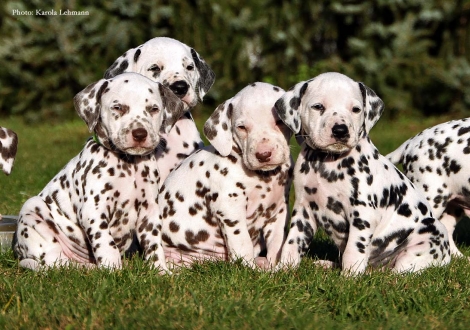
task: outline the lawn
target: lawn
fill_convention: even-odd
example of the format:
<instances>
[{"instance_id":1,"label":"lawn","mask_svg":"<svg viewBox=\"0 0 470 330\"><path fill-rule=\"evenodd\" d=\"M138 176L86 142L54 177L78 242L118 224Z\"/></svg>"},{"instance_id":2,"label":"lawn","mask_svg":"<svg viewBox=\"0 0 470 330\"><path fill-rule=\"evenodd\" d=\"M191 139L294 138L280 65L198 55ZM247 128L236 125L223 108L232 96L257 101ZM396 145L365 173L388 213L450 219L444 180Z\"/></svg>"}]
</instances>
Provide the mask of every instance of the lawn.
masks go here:
<instances>
[{"instance_id":1,"label":"lawn","mask_svg":"<svg viewBox=\"0 0 470 330\"><path fill-rule=\"evenodd\" d=\"M345 278L336 270L324 270L313 266L313 257L336 257L336 248L319 232L312 248L312 257L305 258L298 269L275 273L255 271L241 265L222 262L199 264L170 276L160 276L137 257L126 260L124 269L117 271L65 268L36 273L20 269L11 251L0 255L0 328L55 329L126 329L130 328L187 329L367 329L371 328L390 329L467 329L470 321L470 269L467 259L455 259L446 267L428 269L419 274L399 275L379 271L353 279ZM26 126L20 118L1 119L0 125L11 128L18 133L20 141L16 163L10 176L0 175L0 214L17 214L27 198L37 194L54 175L74 156L80 151L89 135L84 124L79 120L57 125L44 124L37 126ZM392 122L382 121L371 131L372 139L382 153L386 154L417 131L448 119L440 118L428 118L424 120L404 119ZM456 240L465 255L470 256L470 230L467 222L463 222L456 231ZM293 153L298 152L298 147L293 145Z\"/></svg>"}]
</instances>

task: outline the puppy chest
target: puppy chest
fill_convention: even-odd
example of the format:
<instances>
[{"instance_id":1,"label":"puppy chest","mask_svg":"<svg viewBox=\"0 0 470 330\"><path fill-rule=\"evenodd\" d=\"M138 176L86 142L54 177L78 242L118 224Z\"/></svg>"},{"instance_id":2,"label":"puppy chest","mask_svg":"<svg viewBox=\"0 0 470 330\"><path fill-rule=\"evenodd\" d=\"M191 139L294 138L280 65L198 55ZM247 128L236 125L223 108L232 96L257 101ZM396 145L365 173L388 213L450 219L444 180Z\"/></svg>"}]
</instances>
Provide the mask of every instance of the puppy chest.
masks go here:
<instances>
[{"instance_id":1,"label":"puppy chest","mask_svg":"<svg viewBox=\"0 0 470 330\"><path fill-rule=\"evenodd\" d=\"M327 234L331 236L336 243L348 237L350 221L350 207L348 199L344 200L341 196L335 196L323 196L317 200L310 200L308 205L311 209L313 214L314 220L324 228Z\"/></svg>"},{"instance_id":2,"label":"puppy chest","mask_svg":"<svg viewBox=\"0 0 470 330\"><path fill-rule=\"evenodd\" d=\"M86 208L93 209L93 215L100 220L105 220L109 225L112 232L118 233L129 228L133 228L137 219L142 217L155 202L157 190L156 170L152 170L151 167L141 163L137 164L129 163L115 159L111 159L106 162L99 162L93 167L84 167L80 170L72 174L73 182L76 195L75 202L77 206L82 209L81 213L86 212Z\"/></svg>"},{"instance_id":3,"label":"puppy chest","mask_svg":"<svg viewBox=\"0 0 470 330\"><path fill-rule=\"evenodd\" d=\"M317 211L327 213L331 213L345 215L345 211L349 210L351 202L354 202L355 194L350 180L344 179L330 180L326 179L321 175L317 173L313 173L309 176L297 177L295 184L296 194L298 199L305 200L313 211Z\"/></svg>"},{"instance_id":4,"label":"puppy chest","mask_svg":"<svg viewBox=\"0 0 470 330\"><path fill-rule=\"evenodd\" d=\"M255 203L248 203L247 208L247 219L248 225L252 225L261 226L267 221L275 217L281 210L286 211L282 200L270 203L257 202Z\"/></svg>"},{"instance_id":5,"label":"puppy chest","mask_svg":"<svg viewBox=\"0 0 470 330\"><path fill-rule=\"evenodd\" d=\"M285 201L284 197L285 191L285 187L278 184L273 179L270 183L260 182L256 182L250 190L246 192L247 198L247 204L246 209L247 219L251 219L255 222L257 218L269 219L276 215L280 208L284 207Z\"/></svg>"},{"instance_id":6,"label":"puppy chest","mask_svg":"<svg viewBox=\"0 0 470 330\"><path fill-rule=\"evenodd\" d=\"M325 229L326 232L337 244L348 237L349 229L349 220L351 213L353 199L352 196L352 188L350 184L347 180L337 180L337 182L331 182L313 173L312 172L310 176L296 179L296 205L293 217L300 217L315 222L320 226Z\"/></svg>"}]
</instances>

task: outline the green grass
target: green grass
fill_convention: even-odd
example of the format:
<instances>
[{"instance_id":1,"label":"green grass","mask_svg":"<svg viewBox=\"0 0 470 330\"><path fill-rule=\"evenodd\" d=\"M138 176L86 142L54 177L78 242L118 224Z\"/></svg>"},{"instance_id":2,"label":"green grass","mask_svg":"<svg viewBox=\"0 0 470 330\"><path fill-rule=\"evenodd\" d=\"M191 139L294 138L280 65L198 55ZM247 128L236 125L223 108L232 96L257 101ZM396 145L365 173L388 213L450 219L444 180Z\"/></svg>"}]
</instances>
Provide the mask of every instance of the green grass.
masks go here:
<instances>
[{"instance_id":1,"label":"green grass","mask_svg":"<svg viewBox=\"0 0 470 330\"><path fill-rule=\"evenodd\" d=\"M170 329L376 329L467 329L470 321L470 266L467 260L454 260L446 267L428 269L419 274L399 275L379 271L354 279L345 278L336 270L324 270L313 266L313 258L305 258L298 269L275 273L256 271L234 264L224 262L197 264L172 276L160 276L138 258L129 259L122 270L117 271L65 268L36 273L20 269L11 251L0 255L0 328L11 329L112 329L147 328ZM0 125L13 129L18 133L20 142L17 160L11 176L0 175L0 214L17 214L26 199L37 194L52 177L74 156L80 151L89 134L81 121L57 125L26 126L19 118L2 119ZM422 129L447 119L431 118L421 121L408 119L397 122L380 122L371 134L374 142L383 154L392 150L409 137ZM336 251L331 242L319 232L314 243L313 256L335 258ZM456 231L457 240L464 254L470 255L470 230L467 222L463 222ZM299 152L294 145L293 152Z\"/></svg>"},{"instance_id":2,"label":"green grass","mask_svg":"<svg viewBox=\"0 0 470 330\"><path fill-rule=\"evenodd\" d=\"M26 125L18 116L10 119L0 119L0 126L8 127L16 132L19 140L17 156L11 173L8 177L0 173L0 214L17 214L25 201L32 196L37 195L42 189L60 170L68 161L80 152L90 134L84 122L78 120L58 125L45 124L34 126Z\"/></svg>"},{"instance_id":3,"label":"green grass","mask_svg":"<svg viewBox=\"0 0 470 330\"><path fill-rule=\"evenodd\" d=\"M470 316L468 309L470 272L467 260L457 260L447 267L426 270L420 274L396 275L385 272L378 272L355 279L344 278L339 272L315 268L310 259L305 259L298 269L274 274L247 269L239 264L229 264L224 262L197 264L172 276L160 276L137 258L130 260L122 270L112 272L105 270L89 270L66 268L37 273L19 270L11 254L0 254L0 328L121 329L131 328L186 329L344 329L400 329L404 328L423 329L467 329Z\"/></svg>"}]
</instances>

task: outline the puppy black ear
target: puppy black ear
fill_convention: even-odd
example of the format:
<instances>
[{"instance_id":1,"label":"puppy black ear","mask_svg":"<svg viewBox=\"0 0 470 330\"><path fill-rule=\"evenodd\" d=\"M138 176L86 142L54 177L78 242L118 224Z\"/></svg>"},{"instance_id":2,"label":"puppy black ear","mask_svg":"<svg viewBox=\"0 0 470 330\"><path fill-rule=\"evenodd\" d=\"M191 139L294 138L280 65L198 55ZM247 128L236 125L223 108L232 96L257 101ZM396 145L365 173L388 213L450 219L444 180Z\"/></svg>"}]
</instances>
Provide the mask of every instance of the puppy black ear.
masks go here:
<instances>
[{"instance_id":1,"label":"puppy black ear","mask_svg":"<svg viewBox=\"0 0 470 330\"><path fill-rule=\"evenodd\" d=\"M299 109L301 104L302 98L306 91L308 87L308 82L303 81L297 84L292 87L280 98L276 101L275 106L276 111L278 115L285 124L296 134L300 132L301 127L301 123Z\"/></svg>"},{"instance_id":2,"label":"puppy black ear","mask_svg":"<svg viewBox=\"0 0 470 330\"><path fill-rule=\"evenodd\" d=\"M118 58L115 61L106 71L104 75L104 79L109 79L114 77L125 72L135 72L135 65L140 55L141 50L138 48L136 49L130 49Z\"/></svg>"},{"instance_id":3,"label":"puppy black ear","mask_svg":"<svg viewBox=\"0 0 470 330\"><path fill-rule=\"evenodd\" d=\"M232 102L233 98L227 100L218 106L206 122L203 130L206 137L209 141L219 153L223 156L228 156L232 149L232 120L233 106Z\"/></svg>"},{"instance_id":4,"label":"puppy black ear","mask_svg":"<svg viewBox=\"0 0 470 330\"><path fill-rule=\"evenodd\" d=\"M88 127L90 132L92 132L97 124L100 117L101 102L101 98L102 94L106 91L109 82L105 79L102 79L97 82L93 83L89 85L83 90L75 95L74 100L74 105L76 110L80 117L84 120Z\"/></svg>"},{"instance_id":5,"label":"puppy black ear","mask_svg":"<svg viewBox=\"0 0 470 330\"><path fill-rule=\"evenodd\" d=\"M384 110L384 102L378 97L374 91L361 82L358 82L359 86L363 99L363 103L365 114L364 113L365 121L365 127L367 134L380 118Z\"/></svg>"},{"instance_id":6,"label":"puppy black ear","mask_svg":"<svg viewBox=\"0 0 470 330\"><path fill-rule=\"evenodd\" d=\"M164 109L164 121L161 128L161 131L168 134L174 125L178 120L185 112L184 107L184 103L168 88L159 83L159 90L163 105Z\"/></svg>"},{"instance_id":7,"label":"puppy black ear","mask_svg":"<svg viewBox=\"0 0 470 330\"><path fill-rule=\"evenodd\" d=\"M191 54L194 61L196 67L199 73L199 78L197 83L196 90L199 100L202 101L203 97L209 90L213 84L215 80L215 74L212 70L206 63L200 55L191 47Z\"/></svg>"}]
</instances>

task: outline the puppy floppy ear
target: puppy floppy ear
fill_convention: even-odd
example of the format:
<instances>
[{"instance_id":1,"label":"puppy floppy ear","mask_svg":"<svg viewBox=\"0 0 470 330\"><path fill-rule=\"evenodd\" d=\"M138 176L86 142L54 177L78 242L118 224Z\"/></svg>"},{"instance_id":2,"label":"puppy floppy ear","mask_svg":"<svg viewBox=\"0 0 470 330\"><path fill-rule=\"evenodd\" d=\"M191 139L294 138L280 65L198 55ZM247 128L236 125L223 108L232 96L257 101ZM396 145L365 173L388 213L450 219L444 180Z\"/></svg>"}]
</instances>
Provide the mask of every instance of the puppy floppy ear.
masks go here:
<instances>
[{"instance_id":1,"label":"puppy floppy ear","mask_svg":"<svg viewBox=\"0 0 470 330\"><path fill-rule=\"evenodd\" d=\"M300 132L301 127L301 123L299 109L303 95L304 95L307 89L309 81L303 81L295 85L291 88L280 98L276 101L275 106L276 111L279 116L284 123L296 134Z\"/></svg>"},{"instance_id":2,"label":"puppy floppy ear","mask_svg":"<svg viewBox=\"0 0 470 330\"><path fill-rule=\"evenodd\" d=\"M89 85L82 91L75 95L74 100L74 105L76 110L80 117L84 120L87 125L90 132L92 132L97 124L99 120L100 116L101 102L101 98L102 94L106 91L109 83L106 79L102 79L97 82L93 83Z\"/></svg>"},{"instance_id":3,"label":"puppy floppy ear","mask_svg":"<svg viewBox=\"0 0 470 330\"><path fill-rule=\"evenodd\" d=\"M164 109L164 119L161 128L161 132L168 134L174 125L185 112L184 107L184 103L168 88L159 83L158 82L158 87L159 91L162 101Z\"/></svg>"},{"instance_id":4,"label":"puppy floppy ear","mask_svg":"<svg viewBox=\"0 0 470 330\"><path fill-rule=\"evenodd\" d=\"M229 99L223 103L218 106L213 113L206 122L203 130L206 137L218 152L224 157L229 155L232 149L233 138L232 135L232 123L233 105L232 103L233 99Z\"/></svg>"},{"instance_id":5,"label":"puppy floppy ear","mask_svg":"<svg viewBox=\"0 0 470 330\"><path fill-rule=\"evenodd\" d=\"M104 79L109 79L114 77L125 72L135 72L135 65L137 62L141 53L140 48L132 48L127 51L122 55L118 58L115 61L106 71L104 75Z\"/></svg>"},{"instance_id":6,"label":"puppy floppy ear","mask_svg":"<svg viewBox=\"0 0 470 330\"><path fill-rule=\"evenodd\" d=\"M4 172L5 174L9 175L11 171L17 151L18 139L17 134L13 131L4 127L0 127L0 170Z\"/></svg>"},{"instance_id":7,"label":"puppy floppy ear","mask_svg":"<svg viewBox=\"0 0 470 330\"><path fill-rule=\"evenodd\" d=\"M363 99L363 103L365 114L364 112L365 124L364 122L366 132L369 133L370 130L376 123L380 118L384 110L384 102L378 97L374 91L365 85L361 82L358 82L359 86Z\"/></svg>"},{"instance_id":8,"label":"puppy floppy ear","mask_svg":"<svg viewBox=\"0 0 470 330\"><path fill-rule=\"evenodd\" d=\"M212 70L206 63L200 55L191 47L191 54L199 74L199 78L196 87L196 92L198 97L201 102L203 97L209 90L213 84L215 80L215 74Z\"/></svg>"}]
</instances>

